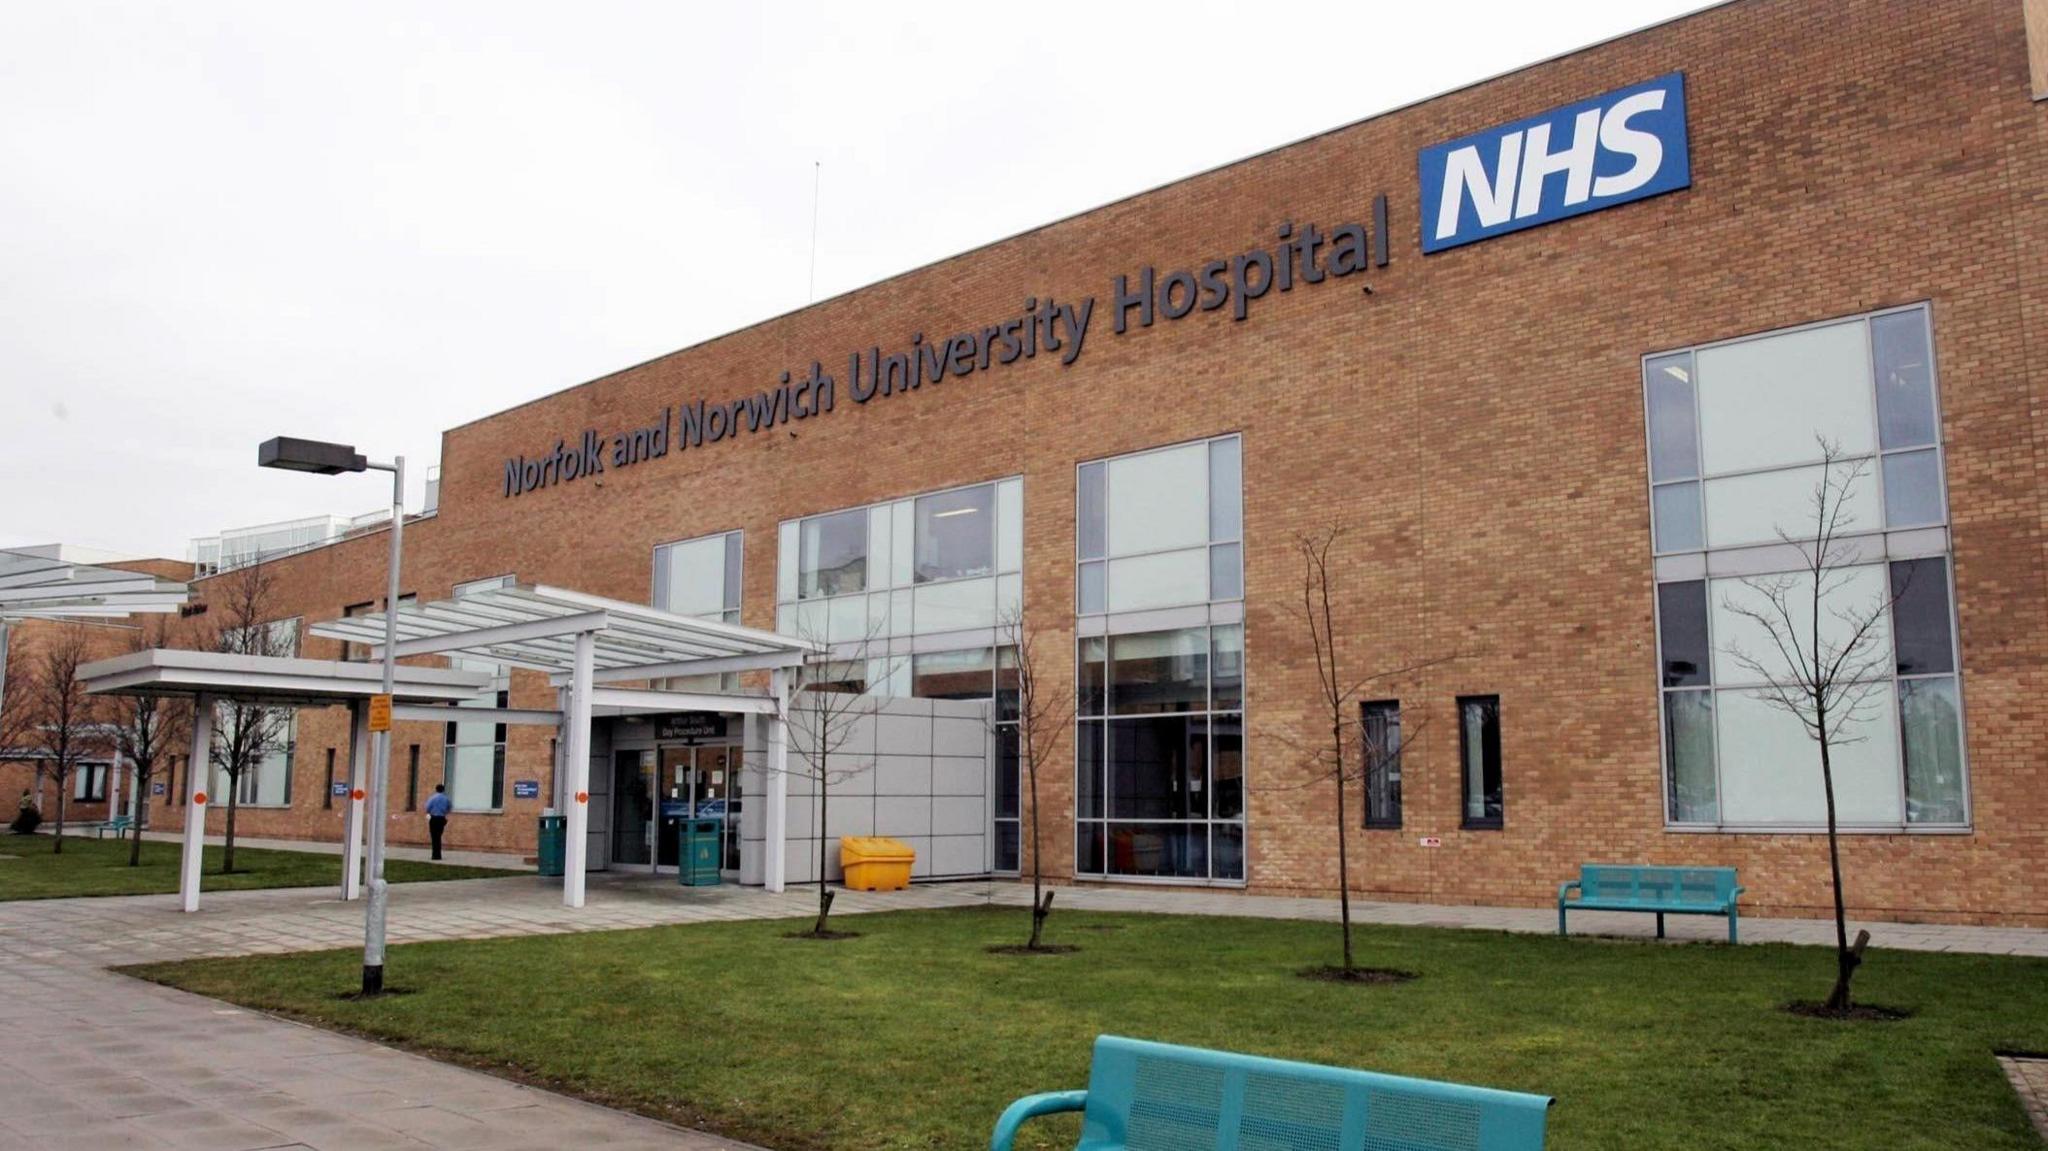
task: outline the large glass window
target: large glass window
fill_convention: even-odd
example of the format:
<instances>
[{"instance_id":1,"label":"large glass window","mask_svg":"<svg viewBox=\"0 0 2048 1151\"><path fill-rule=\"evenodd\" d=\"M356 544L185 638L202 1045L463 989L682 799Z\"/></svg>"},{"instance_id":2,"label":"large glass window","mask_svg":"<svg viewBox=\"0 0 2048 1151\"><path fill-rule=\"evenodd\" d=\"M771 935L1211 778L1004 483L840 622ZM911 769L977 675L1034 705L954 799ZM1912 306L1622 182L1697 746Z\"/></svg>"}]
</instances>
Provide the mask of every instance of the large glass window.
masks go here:
<instances>
[{"instance_id":1,"label":"large glass window","mask_svg":"<svg viewBox=\"0 0 2048 1151\"><path fill-rule=\"evenodd\" d=\"M739 624L742 587L743 532L731 531L655 547L651 606L678 614Z\"/></svg>"},{"instance_id":2,"label":"large glass window","mask_svg":"<svg viewBox=\"0 0 2048 1151\"><path fill-rule=\"evenodd\" d=\"M1078 874L1242 881L1244 797L1241 628L1234 624L1160 632L1082 638L1076 644L1081 688L1076 761L1077 870Z\"/></svg>"},{"instance_id":3,"label":"large glass window","mask_svg":"<svg viewBox=\"0 0 2048 1151\"><path fill-rule=\"evenodd\" d=\"M1077 609L1083 615L1153 609L1242 599L1242 553L1242 441L1235 435L1081 464L1077 474Z\"/></svg>"},{"instance_id":4,"label":"large glass window","mask_svg":"<svg viewBox=\"0 0 2048 1151\"><path fill-rule=\"evenodd\" d=\"M236 742L235 731L245 728L248 733L240 738L244 747L264 742L261 758L243 768L234 783L239 806L288 807L291 802L291 788L296 746L296 710L286 708L223 704L215 708L214 734L216 748ZM230 629L226 646L236 654L289 658L298 656L301 620L296 617L247 628ZM216 763L215 794L227 794L227 776Z\"/></svg>"},{"instance_id":5,"label":"large glass window","mask_svg":"<svg viewBox=\"0 0 2048 1151\"><path fill-rule=\"evenodd\" d=\"M1913 307L1647 357L1644 364L1654 548L1661 555L1777 542L1781 533L1810 534L1811 496L1820 475L1820 439L1838 446L1844 460L1868 468L1870 479L1847 494L1845 532L1863 532L1940 525L1947 521L1928 311Z\"/></svg>"},{"instance_id":6,"label":"large glass window","mask_svg":"<svg viewBox=\"0 0 2048 1151\"><path fill-rule=\"evenodd\" d=\"M780 527L777 569L777 630L830 643L841 657L871 661L861 680L872 690L897 697L912 693L909 659L877 660L874 654L890 639L946 633L984 632L993 647L1002 621L1022 611L1022 480L1007 479L784 522Z\"/></svg>"},{"instance_id":7,"label":"large glass window","mask_svg":"<svg viewBox=\"0 0 2048 1151\"><path fill-rule=\"evenodd\" d=\"M1765 605L1755 580L1786 581L1790 630L1836 648L1845 640L1844 614L1890 605L1871 633L1890 665L1870 669L1867 696L1835 753L1837 812L1845 825L1873 828L1953 827L1967 823L1966 781L1946 533L1947 514L1929 309L1913 306L1644 358L1657 598L1663 757L1668 821L1683 826L1808 829L1825 821L1816 745L1796 718L1771 705L1765 687L1792 674L1773 634L1753 617ZM1853 538L1860 565L1833 569L1818 620L1809 619L1812 576L1800 570L1815 532L1814 492L1822 479L1820 438L1840 446L1842 468L1862 469L1842 497L1836 538Z\"/></svg>"}]
</instances>

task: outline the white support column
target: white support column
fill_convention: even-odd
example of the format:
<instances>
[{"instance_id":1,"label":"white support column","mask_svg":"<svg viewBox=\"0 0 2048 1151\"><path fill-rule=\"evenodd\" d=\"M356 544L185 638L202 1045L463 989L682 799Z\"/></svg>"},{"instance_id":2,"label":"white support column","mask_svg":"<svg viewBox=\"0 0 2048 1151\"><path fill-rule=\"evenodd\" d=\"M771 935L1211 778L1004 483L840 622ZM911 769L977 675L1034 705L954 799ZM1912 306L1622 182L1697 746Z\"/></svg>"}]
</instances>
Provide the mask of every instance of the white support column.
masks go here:
<instances>
[{"instance_id":1,"label":"white support column","mask_svg":"<svg viewBox=\"0 0 2048 1151\"><path fill-rule=\"evenodd\" d=\"M564 716L564 762L568 777L566 813L563 900L565 907L578 908L584 906L588 824L589 754L593 682L595 633L585 632L576 636L569 704Z\"/></svg>"},{"instance_id":2,"label":"white support column","mask_svg":"<svg viewBox=\"0 0 2048 1151\"><path fill-rule=\"evenodd\" d=\"M203 694L194 700L191 724L191 753L187 765L187 796L180 876L181 909L185 912L196 912L199 907L202 854L208 797L205 781L211 777L210 751L213 717L213 698Z\"/></svg>"},{"instance_id":3,"label":"white support column","mask_svg":"<svg viewBox=\"0 0 2048 1151\"><path fill-rule=\"evenodd\" d=\"M110 820L123 814L122 765L122 756L117 748L110 753L107 769L107 777L104 782L107 801L107 815Z\"/></svg>"},{"instance_id":4,"label":"white support column","mask_svg":"<svg viewBox=\"0 0 2048 1151\"><path fill-rule=\"evenodd\" d=\"M364 829L364 812L370 760L370 734L367 728L366 704L350 703L350 748L348 794L344 818L344 834L342 900L351 901L361 897Z\"/></svg>"},{"instance_id":5,"label":"white support column","mask_svg":"<svg viewBox=\"0 0 2048 1151\"><path fill-rule=\"evenodd\" d=\"M789 744L788 721L792 672L785 667L771 672L771 692L776 709L768 719L766 787L768 791L768 804L764 824L764 883L767 890L779 894L785 890L787 853L788 749Z\"/></svg>"}]
</instances>

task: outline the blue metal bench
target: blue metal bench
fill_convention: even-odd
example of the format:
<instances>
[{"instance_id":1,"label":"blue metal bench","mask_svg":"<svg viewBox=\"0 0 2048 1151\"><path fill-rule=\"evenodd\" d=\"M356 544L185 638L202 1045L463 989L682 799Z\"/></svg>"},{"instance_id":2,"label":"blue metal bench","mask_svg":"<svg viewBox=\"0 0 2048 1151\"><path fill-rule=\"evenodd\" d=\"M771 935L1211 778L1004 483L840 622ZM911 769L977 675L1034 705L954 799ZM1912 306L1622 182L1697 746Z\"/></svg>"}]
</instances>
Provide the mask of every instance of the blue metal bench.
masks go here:
<instances>
[{"instance_id":1,"label":"blue metal bench","mask_svg":"<svg viewBox=\"0 0 2048 1151\"><path fill-rule=\"evenodd\" d=\"M1030 1118L1061 1112L1083 1112L1082 1137L1075 1151L1190 1151L1199 1147L1296 1151L1538 1151L1544 1144L1549 1097L1106 1036L1096 1039L1088 1089L1029 1096L1012 1103L999 1118L990 1142L991 1151L1009 1151L1019 1127Z\"/></svg>"},{"instance_id":2,"label":"blue metal bench","mask_svg":"<svg viewBox=\"0 0 2048 1151\"><path fill-rule=\"evenodd\" d=\"M132 817L125 815L119 815L100 823L94 829L96 839L103 839L108 832L112 832L119 836L125 835L134 826Z\"/></svg>"},{"instance_id":3,"label":"blue metal bench","mask_svg":"<svg viewBox=\"0 0 2048 1151\"><path fill-rule=\"evenodd\" d=\"M1657 938L1665 937L1665 914L1723 915L1728 921L1728 942L1738 942L1737 898L1745 889L1736 883L1737 874L1734 868L1582 864L1580 879L1561 883L1558 892L1558 934L1567 935L1566 914L1569 909L1647 912L1657 915ZM1580 893L1576 902L1567 898L1573 889Z\"/></svg>"}]
</instances>

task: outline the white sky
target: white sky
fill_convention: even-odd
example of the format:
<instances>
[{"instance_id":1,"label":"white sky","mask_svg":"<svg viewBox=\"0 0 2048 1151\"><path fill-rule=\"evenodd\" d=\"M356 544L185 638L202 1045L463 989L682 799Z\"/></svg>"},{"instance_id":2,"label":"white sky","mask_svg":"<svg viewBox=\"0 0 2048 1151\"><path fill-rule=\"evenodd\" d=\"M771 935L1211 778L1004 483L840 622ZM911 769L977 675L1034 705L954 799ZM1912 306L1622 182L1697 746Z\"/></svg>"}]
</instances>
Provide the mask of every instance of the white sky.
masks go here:
<instances>
[{"instance_id":1,"label":"white sky","mask_svg":"<svg viewBox=\"0 0 2048 1151\"><path fill-rule=\"evenodd\" d=\"M0 0L0 546L54 541L182 557L189 537L274 519L372 510L388 500L388 476L314 477L256 469L256 444L277 433L353 442L372 457L408 456L414 508L443 429L805 304L815 159L824 165L815 280L820 298L1209 167L1692 9L1706 0L1438 0L1423 4L1036 3L911 5L682 3L102 3Z\"/></svg>"}]
</instances>

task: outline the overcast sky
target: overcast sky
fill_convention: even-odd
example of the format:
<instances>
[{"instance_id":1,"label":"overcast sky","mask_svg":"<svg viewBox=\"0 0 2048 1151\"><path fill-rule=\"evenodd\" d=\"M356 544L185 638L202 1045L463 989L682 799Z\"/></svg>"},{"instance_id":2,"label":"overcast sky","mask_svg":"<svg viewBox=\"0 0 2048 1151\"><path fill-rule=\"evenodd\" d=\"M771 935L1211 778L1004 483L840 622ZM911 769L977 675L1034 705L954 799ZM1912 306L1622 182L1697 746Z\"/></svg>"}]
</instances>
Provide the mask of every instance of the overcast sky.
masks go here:
<instances>
[{"instance_id":1,"label":"overcast sky","mask_svg":"<svg viewBox=\"0 0 2048 1151\"><path fill-rule=\"evenodd\" d=\"M279 433L353 442L374 458L407 455L415 509L443 429L802 305L808 300L814 160L822 163L815 292L822 298L1166 181L1708 4L1701 0L1438 0L1425 4L1029 4L367 3L125 4L0 0L0 545L55 542L182 557L189 537L271 520L372 510L389 499L386 476L321 478L255 469L256 444Z\"/></svg>"}]
</instances>

